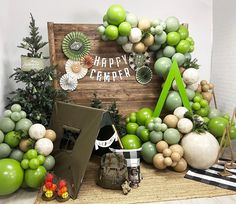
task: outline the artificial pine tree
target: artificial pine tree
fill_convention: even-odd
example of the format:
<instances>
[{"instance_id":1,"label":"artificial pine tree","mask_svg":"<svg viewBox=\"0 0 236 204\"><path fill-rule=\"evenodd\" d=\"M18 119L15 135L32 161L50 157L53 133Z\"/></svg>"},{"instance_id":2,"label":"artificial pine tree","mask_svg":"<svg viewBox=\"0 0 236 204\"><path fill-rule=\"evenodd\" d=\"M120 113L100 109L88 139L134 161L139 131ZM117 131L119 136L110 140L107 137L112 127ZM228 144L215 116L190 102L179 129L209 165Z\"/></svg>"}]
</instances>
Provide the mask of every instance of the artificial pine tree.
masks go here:
<instances>
[{"instance_id":1,"label":"artificial pine tree","mask_svg":"<svg viewBox=\"0 0 236 204\"><path fill-rule=\"evenodd\" d=\"M47 43L48 42L42 42L42 37L39 33L39 27L36 27L35 20L33 17L34 16L30 13L31 20L30 23L29 28L30 30L29 37L27 37L23 38L23 42L18 46L17 47L24 49L25 49L28 51L27 55L28 57L41 58L42 56L42 52L39 52L40 49L44 47Z\"/></svg>"},{"instance_id":2,"label":"artificial pine tree","mask_svg":"<svg viewBox=\"0 0 236 204\"><path fill-rule=\"evenodd\" d=\"M65 100L67 95L66 91L53 89L52 82L56 77L54 70L54 67L46 67L40 70L35 70L33 66L29 71L24 71L20 68L13 69L15 72L9 77L15 79L16 83L23 82L26 86L23 88L18 88L14 91L10 93L13 96L8 97L9 102L8 106L17 103L21 105L24 111L26 111L30 120L34 123L40 123L46 126L50 125L49 124L50 118L53 108L54 102L57 100ZM46 42L41 42L43 36L39 35L38 27L36 27L34 18L31 13L30 31L30 37L23 38L23 41L19 47L28 50L29 52L26 56L38 58L42 58L42 52L38 51L48 43Z\"/></svg>"},{"instance_id":3,"label":"artificial pine tree","mask_svg":"<svg viewBox=\"0 0 236 204\"><path fill-rule=\"evenodd\" d=\"M108 110L110 113L116 128L119 134L120 135L122 136L126 134L126 129L124 123L124 119L120 113L119 115L119 111L117 107L116 101L112 101L114 102L109 106Z\"/></svg>"},{"instance_id":4,"label":"artificial pine tree","mask_svg":"<svg viewBox=\"0 0 236 204\"><path fill-rule=\"evenodd\" d=\"M97 97L97 93L95 91L93 94L93 98L91 100L90 106L94 108L101 109L102 107L102 101Z\"/></svg>"}]
</instances>

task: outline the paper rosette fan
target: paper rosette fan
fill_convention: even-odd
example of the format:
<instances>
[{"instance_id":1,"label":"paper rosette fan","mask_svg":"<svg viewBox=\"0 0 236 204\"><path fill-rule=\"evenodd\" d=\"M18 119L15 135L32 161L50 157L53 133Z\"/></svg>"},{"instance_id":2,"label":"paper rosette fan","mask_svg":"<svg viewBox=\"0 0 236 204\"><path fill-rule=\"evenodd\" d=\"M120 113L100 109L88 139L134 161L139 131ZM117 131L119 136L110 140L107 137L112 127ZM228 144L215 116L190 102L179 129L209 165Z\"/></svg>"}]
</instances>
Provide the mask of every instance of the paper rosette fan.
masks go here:
<instances>
[{"instance_id":1,"label":"paper rosette fan","mask_svg":"<svg viewBox=\"0 0 236 204\"><path fill-rule=\"evenodd\" d=\"M60 79L60 85L63 90L67 90L74 91L76 88L78 84L77 80L73 75L66 73L68 74L64 74Z\"/></svg>"},{"instance_id":2,"label":"paper rosette fan","mask_svg":"<svg viewBox=\"0 0 236 204\"><path fill-rule=\"evenodd\" d=\"M145 66L141 67L136 70L136 78L137 82L144 85L145 84L149 83L151 81L152 77L153 76L152 71L149 67Z\"/></svg>"},{"instance_id":3,"label":"paper rosette fan","mask_svg":"<svg viewBox=\"0 0 236 204\"><path fill-rule=\"evenodd\" d=\"M88 68L88 69L92 67L94 62L93 57L89 55L85 55L87 56L81 58L80 62L81 64L84 68Z\"/></svg>"},{"instance_id":4,"label":"paper rosette fan","mask_svg":"<svg viewBox=\"0 0 236 204\"><path fill-rule=\"evenodd\" d=\"M67 60L66 65L65 63L65 67L66 73L67 73L73 76L77 79L81 79L85 77L88 71L88 69L83 67L79 61Z\"/></svg>"},{"instance_id":5,"label":"paper rosette fan","mask_svg":"<svg viewBox=\"0 0 236 204\"><path fill-rule=\"evenodd\" d=\"M148 66L150 63L150 56L148 52L146 52L142 54L137 54L139 53L132 52L129 56L129 64L130 68L134 70L135 71L140 67L144 66Z\"/></svg>"},{"instance_id":6,"label":"paper rosette fan","mask_svg":"<svg viewBox=\"0 0 236 204\"><path fill-rule=\"evenodd\" d=\"M63 40L62 45L62 49L65 55L70 59L75 61L79 61L80 59L88 54L91 48L91 44L90 41L87 36L80 32L72 32L68 34L67 34Z\"/></svg>"}]
</instances>

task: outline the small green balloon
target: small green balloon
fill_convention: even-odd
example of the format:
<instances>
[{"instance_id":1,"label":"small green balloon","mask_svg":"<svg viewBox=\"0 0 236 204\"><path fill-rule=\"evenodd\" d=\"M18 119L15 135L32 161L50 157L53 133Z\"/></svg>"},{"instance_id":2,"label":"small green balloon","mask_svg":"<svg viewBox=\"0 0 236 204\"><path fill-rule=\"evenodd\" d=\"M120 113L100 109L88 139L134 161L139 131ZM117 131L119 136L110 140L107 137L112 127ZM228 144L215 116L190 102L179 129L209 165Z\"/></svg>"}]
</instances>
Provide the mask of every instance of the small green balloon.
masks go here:
<instances>
[{"instance_id":1,"label":"small green balloon","mask_svg":"<svg viewBox=\"0 0 236 204\"><path fill-rule=\"evenodd\" d=\"M4 138L4 134L0 129L0 144L3 142Z\"/></svg>"},{"instance_id":2,"label":"small green balloon","mask_svg":"<svg viewBox=\"0 0 236 204\"><path fill-rule=\"evenodd\" d=\"M191 46L189 42L190 41L185 40L181 40L177 46L176 49L177 52L184 54L189 52L190 50L190 46Z\"/></svg>"},{"instance_id":3,"label":"small green balloon","mask_svg":"<svg viewBox=\"0 0 236 204\"><path fill-rule=\"evenodd\" d=\"M142 146L141 154L143 159L144 159L144 161L150 164L152 164L153 158L154 155L157 154L156 145L153 143L149 141L147 142L145 142Z\"/></svg>"},{"instance_id":4,"label":"small green balloon","mask_svg":"<svg viewBox=\"0 0 236 204\"><path fill-rule=\"evenodd\" d=\"M169 32L177 31L178 30L180 25L179 21L176 17L172 16L170 17L168 17L165 22L166 24L166 31Z\"/></svg>"},{"instance_id":5,"label":"small green balloon","mask_svg":"<svg viewBox=\"0 0 236 204\"><path fill-rule=\"evenodd\" d=\"M128 37L126 36L119 36L116 41L118 43L116 44L122 45L126 44L128 41Z\"/></svg>"},{"instance_id":6,"label":"small green balloon","mask_svg":"<svg viewBox=\"0 0 236 204\"><path fill-rule=\"evenodd\" d=\"M167 36L165 32L163 32L159 35L155 35L155 43L158 44L162 44L166 42Z\"/></svg>"},{"instance_id":7,"label":"small green balloon","mask_svg":"<svg viewBox=\"0 0 236 204\"><path fill-rule=\"evenodd\" d=\"M178 132L179 131L173 128L170 128L168 129L164 132L164 139L169 145L178 144L178 143L180 140L180 133Z\"/></svg>"},{"instance_id":8,"label":"small green balloon","mask_svg":"<svg viewBox=\"0 0 236 204\"><path fill-rule=\"evenodd\" d=\"M163 55L166 57L171 58L175 53L175 48L172 46L166 46L163 50Z\"/></svg>"},{"instance_id":9,"label":"small green balloon","mask_svg":"<svg viewBox=\"0 0 236 204\"><path fill-rule=\"evenodd\" d=\"M183 54L179 53L175 53L172 57L172 61L175 59L177 61L178 65L179 66L183 65L185 61L185 56Z\"/></svg>"},{"instance_id":10,"label":"small green balloon","mask_svg":"<svg viewBox=\"0 0 236 204\"><path fill-rule=\"evenodd\" d=\"M168 95L165 103L165 107L168 111L172 112L178 107L182 106L182 101L180 96L178 92L174 91L170 91Z\"/></svg>"},{"instance_id":11,"label":"small green balloon","mask_svg":"<svg viewBox=\"0 0 236 204\"><path fill-rule=\"evenodd\" d=\"M152 131L150 134L150 141L155 144L163 139L163 133L161 131L157 132L156 131Z\"/></svg>"},{"instance_id":12,"label":"small green balloon","mask_svg":"<svg viewBox=\"0 0 236 204\"><path fill-rule=\"evenodd\" d=\"M162 57L160 58L156 61L154 65L154 69L157 75L162 76L160 77L165 78L167 75L172 64L171 60L168 58L166 57Z\"/></svg>"},{"instance_id":13,"label":"small green balloon","mask_svg":"<svg viewBox=\"0 0 236 204\"><path fill-rule=\"evenodd\" d=\"M162 48L161 50L159 50L156 54L156 59L160 59L160 58L164 57Z\"/></svg>"},{"instance_id":14,"label":"small green balloon","mask_svg":"<svg viewBox=\"0 0 236 204\"><path fill-rule=\"evenodd\" d=\"M152 51L156 51L160 49L161 48L161 44L154 44L152 45L148 48ZM163 55L162 54L162 56L163 56Z\"/></svg>"},{"instance_id":15,"label":"small green balloon","mask_svg":"<svg viewBox=\"0 0 236 204\"><path fill-rule=\"evenodd\" d=\"M168 45L174 46L178 44L180 41L180 36L178 32L172 32L168 33L167 37L167 41Z\"/></svg>"},{"instance_id":16,"label":"small green balloon","mask_svg":"<svg viewBox=\"0 0 236 204\"><path fill-rule=\"evenodd\" d=\"M195 96L195 92L193 90L186 88L185 91L186 89L187 96L190 101L193 100L194 96Z\"/></svg>"},{"instance_id":17,"label":"small green balloon","mask_svg":"<svg viewBox=\"0 0 236 204\"><path fill-rule=\"evenodd\" d=\"M181 41L182 40L185 39L189 36L189 32L187 27L183 25L180 25L179 30L178 28L178 32L180 36Z\"/></svg>"}]
</instances>

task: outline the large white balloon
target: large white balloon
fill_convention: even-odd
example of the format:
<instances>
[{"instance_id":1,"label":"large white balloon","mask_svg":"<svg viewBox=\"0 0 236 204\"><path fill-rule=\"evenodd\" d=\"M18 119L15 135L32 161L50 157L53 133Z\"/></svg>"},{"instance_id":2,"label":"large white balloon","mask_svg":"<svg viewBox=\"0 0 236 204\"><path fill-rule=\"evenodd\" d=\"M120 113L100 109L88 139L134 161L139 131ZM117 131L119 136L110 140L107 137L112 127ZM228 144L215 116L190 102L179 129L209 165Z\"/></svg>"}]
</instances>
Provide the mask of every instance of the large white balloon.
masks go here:
<instances>
[{"instance_id":1,"label":"large white balloon","mask_svg":"<svg viewBox=\"0 0 236 204\"><path fill-rule=\"evenodd\" d=\"M201 133L191 132L183 137L182 142L181 140L181 145L184 149L184 157L189 165L195 168L200 169L207 169L212 166L215 162L217 158L219 150L219 144L215 137L211 134L209 132Z\"/></svg>"}]
</instances>

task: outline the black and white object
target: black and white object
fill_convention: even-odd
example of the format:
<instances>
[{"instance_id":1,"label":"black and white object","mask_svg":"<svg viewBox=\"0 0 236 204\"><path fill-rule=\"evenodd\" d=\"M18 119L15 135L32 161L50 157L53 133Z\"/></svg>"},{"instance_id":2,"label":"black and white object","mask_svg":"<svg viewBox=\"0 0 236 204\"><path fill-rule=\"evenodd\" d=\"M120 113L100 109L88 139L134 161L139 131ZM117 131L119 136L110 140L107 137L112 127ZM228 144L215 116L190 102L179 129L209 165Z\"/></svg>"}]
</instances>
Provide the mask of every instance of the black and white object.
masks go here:
<instances>
[{"instance_id":1,"label":"black and white object","mask_svg":"<svg viewBox=\"0 0 236 204\"><path fill-rule=\"evenodd\" d=\"M206 184L212 185L226 189L236 191L236 169L226 169L233 175L231 176L222 176L218 174L223 171L224 171L224 166L225 162L229 162L229 160L225 159L220 159L218 163L220 164L217 164L213 165L213 166L206 170L202 170L191 168L188 171L185 176L185 178L197 181L202 182Z\"/></svg>"}]
</instances>

